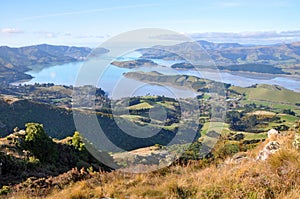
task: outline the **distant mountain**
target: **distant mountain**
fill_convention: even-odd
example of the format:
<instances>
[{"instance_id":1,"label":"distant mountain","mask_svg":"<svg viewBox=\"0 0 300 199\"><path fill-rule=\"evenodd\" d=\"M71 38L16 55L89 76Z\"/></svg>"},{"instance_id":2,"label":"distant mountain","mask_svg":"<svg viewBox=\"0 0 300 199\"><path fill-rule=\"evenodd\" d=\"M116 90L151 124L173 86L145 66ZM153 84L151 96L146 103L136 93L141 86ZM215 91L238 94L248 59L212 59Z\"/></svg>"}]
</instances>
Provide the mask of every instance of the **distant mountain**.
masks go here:
<instances>
[{"instance_id":1,"label":"distant mountain","mask_svg":"<svg viewBox=\"0 0 300 199\"><path fill-rule=\"evenodd\" d=\"M64 63L76 61L85 59L87 55L91 52L91 49L82 47L55 46L44 44L39 45L17 48L12 48L5 46L0 46L0 64L5 67L17 70L21 72L28 70L28 66L37 65L48 65L54 63Z\"/></svg>"},{"instance_id":2,"label":"distant mountain","mask_svg":"<svg viewBox=\"0 0 300 199\"><path fill-rule=\"evenodd\" d=\"M17 48L12 48L5 46L0 46L0 81L8 83L24 79L29 79L32 77L23 73L27 71L34 66L44 67L52 65L68 63L78 61L85 60L90 53L93 52L91 48L84 47L64 46L57 46L45 44L36 45ZM98 54L102 54L108 52L108 50L103 48L99 48L94 51Z\"/></svg>"},{"instance_id":3,"label":"distant mountain","mask_svg":"<svg viewBox=\"0 0 300 199\"><path fill-rule=\"evenodd\" d=\"M191 60L198 60L199 63L204 56L207 60L203 61L203 65L205 66L209 58L212 61L218 66L230 66L250 64L263 64L275 66L281 68L285 72L293 74L299 74L300 62L300 42L291 43L289 44L263 45L255 45L251 46L247 45L243 45L236 43L214 43L200 40L196 42L187 42L171 46L155 46L151 48L138 49L143 54L141 58L175 60L182 60L183 58L187 58ZM203 50L199 51L199 44Z\"/></svg>"},{"instance_id":4,"label":"distant mountain","mask_svg":"<svg viewBox=\"0 0 300 199\"><path fill-rule=\"evenodd\" d=\"M198 40L200 41L197 41L199 45L200 44L205 50L211 50L222 49L235 48L242 47L244 46L238 43L214 43L202 40Z\"/></svg>"}]
</instances>

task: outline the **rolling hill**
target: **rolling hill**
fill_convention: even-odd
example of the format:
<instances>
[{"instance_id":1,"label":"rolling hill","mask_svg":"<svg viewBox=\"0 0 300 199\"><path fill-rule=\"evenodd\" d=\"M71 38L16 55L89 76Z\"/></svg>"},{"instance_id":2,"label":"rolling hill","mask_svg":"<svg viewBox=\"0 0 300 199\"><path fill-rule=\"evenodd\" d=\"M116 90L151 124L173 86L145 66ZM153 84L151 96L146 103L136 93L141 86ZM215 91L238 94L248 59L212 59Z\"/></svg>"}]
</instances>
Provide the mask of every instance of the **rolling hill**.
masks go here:
<instances>
[{"instance_id":1,"label":"rolling hill","mask_svg":"<svg viewBox=\"0 0 300 199\"><path fill-rule=\"evenodd\" d=\"M183 56L191 60L196 60L204 56L203 65L205 66L204 61L208 61L209 58L218 66L226 67L227 70L230 70L230 65L233 66L245 64L262 64L274 66L283 69L284 72L288 72L294 74L299 74L298 70L300 65L300 42L296 42L288 44L262 45L256 45L246 46L235 43L215 43L204 41L199 41L195 42L186 42L171 46L156 46L149 48L139 49L138 51L142 53L142 58L155 59L178 60L183 60L179 55ZM199 52L202 47L203 51Z\"/></svg>"}]
</instances>

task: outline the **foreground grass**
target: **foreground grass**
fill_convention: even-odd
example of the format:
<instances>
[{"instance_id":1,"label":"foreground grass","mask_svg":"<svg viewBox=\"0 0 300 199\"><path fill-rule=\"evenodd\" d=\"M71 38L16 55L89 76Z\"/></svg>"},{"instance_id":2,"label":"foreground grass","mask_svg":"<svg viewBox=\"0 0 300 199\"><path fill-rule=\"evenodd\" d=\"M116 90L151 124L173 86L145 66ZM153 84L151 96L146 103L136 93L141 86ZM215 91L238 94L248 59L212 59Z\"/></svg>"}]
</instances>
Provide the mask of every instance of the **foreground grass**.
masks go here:
<instances>
[{"instance_id":1,"label":"foreground grass","mask_svg":"<svg viewBox=\"0 0 300 199\"><path fill-rule=\"evenodd\" d=\"M199 161L193 162L186 166L174 166L150 173L142 174L133 174L116 171L109 173L94 173L92 178L84 181L77 182L62 190L56 189L46 197L51 199L62 198L68 198L72 199L81 198L102 198L100 197L123 198L254 198L299 198L300 190L300 152L291 147L293 136L292 134L280 138L281 150L265 161L256 161L255 158L258 153L269 140L267 140L256 148L247 152L248 160L238 164L226 164L223 162L214 163L204 167L204 161ZM25 194L19 193L12 196L16 198L28 198Z\"/></svg>"}]
</instances>

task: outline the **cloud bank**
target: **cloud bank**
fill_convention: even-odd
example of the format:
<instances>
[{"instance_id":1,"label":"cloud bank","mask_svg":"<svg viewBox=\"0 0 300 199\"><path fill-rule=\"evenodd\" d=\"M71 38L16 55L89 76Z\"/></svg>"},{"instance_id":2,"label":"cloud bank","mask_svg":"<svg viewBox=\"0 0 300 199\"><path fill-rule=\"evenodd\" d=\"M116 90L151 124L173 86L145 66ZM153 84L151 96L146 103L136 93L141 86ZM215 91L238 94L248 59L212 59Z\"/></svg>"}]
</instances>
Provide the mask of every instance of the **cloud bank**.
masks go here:
<instances>
[{"instance_id":1,"label":"cloud bank","mask_svg":"<svg viewBox=\"0 0 300 199\"><path fill-rule=\"evenodd\" d=\"M1 29L2 34L3 33L12 34L24 33L25 32L19 29L13 28L5 28Z\"/></svg>"},{"instance_id":2,"label":"cloud bank","mask_svg":"<svg viewBox=\"0 0 300 199\"><path fill-rule=\"evenodd\" d=\"M269 44L284 43L288 43L298 41L300 41L300 30L294 30L290 31L284 31L280 32L272 31L268 31L246 32L241 32L237 33L229 32L216 32L194 33L184 33L184 35L188 36L195 40L204 40L214 42L221 42L219 43L228 42L232 43L251 44ZM161 35L157 37L157 39L168 40L182 40L182 36L178 35Z\"/></svg>"}]
</instances>

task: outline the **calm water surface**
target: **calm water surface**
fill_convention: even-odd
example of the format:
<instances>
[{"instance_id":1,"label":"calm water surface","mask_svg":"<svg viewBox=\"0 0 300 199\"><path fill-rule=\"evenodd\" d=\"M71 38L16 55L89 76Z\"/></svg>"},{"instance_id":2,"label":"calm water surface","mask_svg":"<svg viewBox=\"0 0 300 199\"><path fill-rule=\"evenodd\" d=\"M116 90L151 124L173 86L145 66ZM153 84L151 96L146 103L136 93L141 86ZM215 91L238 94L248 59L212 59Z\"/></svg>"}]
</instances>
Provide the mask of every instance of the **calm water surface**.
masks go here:
<instances>
[{"instance_id":1,"label":"calm water surface","mask_svg":"<svg viewBox=\"0 0 300 199\"><path fill-rule=\"evenodd\" d=\"M193 75L199 77L223 82L238 86L246 87L255 84L275 84L295 91L300 92L300 77L293 77L265 74L267 75L260 75L248 73L243 73L235 72L233 73L215 70L200 69L198 70L176 70L169 68L172 64L181 62L183 61L170 61L155 59L152 61L167 67L142 67L137 70L144 71L157 71L164 74L180 74ZM125 97L125 96L152 95L157 94L172 97L188 97L195 96L195 93L184 89L175 88L167 86L153 85L146 84L135 80L125 78L122 74L131 71L135 71L130 69L120 68L113 65L104 66L98 65L94 65L95 68L99 67L103 72L99 79L97 85L107 92L109 96L116 98ZM43 83L51 83L63 85L75 85L78 73L85 63L83 62L78 62L74 63L53 66L36 71L32 70L26 73L34 77L34 78L29 81L25 82L25 84ZM135 52L116 60L133 60L140 56Z\"/></svg>"}]
</instances>

